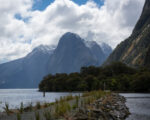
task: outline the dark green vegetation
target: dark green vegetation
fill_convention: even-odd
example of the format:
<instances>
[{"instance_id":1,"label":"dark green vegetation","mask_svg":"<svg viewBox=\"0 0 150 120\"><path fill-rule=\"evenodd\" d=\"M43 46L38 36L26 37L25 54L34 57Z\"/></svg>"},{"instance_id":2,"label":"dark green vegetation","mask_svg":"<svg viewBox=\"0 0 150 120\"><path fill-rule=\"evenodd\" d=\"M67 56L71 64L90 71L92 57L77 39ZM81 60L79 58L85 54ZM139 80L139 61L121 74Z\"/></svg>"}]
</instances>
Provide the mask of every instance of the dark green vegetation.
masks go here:
<instances>
[{"instance_id":1,"label":"dark green vegetation","mask_svg":"<svg viewBox=\"0 0 150 120\"><path fill-rule=\"evenodd\" d=\"M120 61L129 65L136 66L136 67L143 66L150 66L150 0L146 0L141 16L136 25L131 36L124 41L120 43L112 53L104 64L106 65L109 64L114 61Z\"/></svg>"},{"instance_id":2,"label":"dark green vegetation","mask_svg":"<svg viewBox=\"0 0 150 120\"><path fill-rule=\"evenodd\" d=\"M129 67L126 65L122 63L118 62L114 63L111 63L113 64L103 67L96 67L92 66L88 67L82 67L80 73L63 74L59 74L53 75L50 74L44 78L41 82L39 86L40 91L88 91L101 89L105 89L115 91L120 91L129 92L127 91L134 92L150 92L150 70L147 68L142 68L136 69Z\"/></svg>"}]
</instances>

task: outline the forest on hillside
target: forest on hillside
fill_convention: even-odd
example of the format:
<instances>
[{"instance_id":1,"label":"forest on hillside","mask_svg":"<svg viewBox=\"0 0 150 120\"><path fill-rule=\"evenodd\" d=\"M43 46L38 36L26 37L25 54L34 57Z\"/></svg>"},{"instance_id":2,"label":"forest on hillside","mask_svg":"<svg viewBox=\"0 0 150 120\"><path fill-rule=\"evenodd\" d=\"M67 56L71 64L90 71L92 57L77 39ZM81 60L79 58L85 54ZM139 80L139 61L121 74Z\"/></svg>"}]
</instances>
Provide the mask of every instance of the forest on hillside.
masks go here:
<instances>
[{"instance_id":1,"label":"forest on hillside","mask_svg":"<svg viewBox=\"0 0 150 120\"><path fill-rule=\"evenodd\" d=\"M95 66L83 67L81 68L80 73L76 73L66 74L65 73L52 75L52 74L45 76L39 85L39 90L42 91L56 91L60 92L65 91L85 91L100 90L98 89L104 90L108 90L126 92L150 92L150 69L146 68L132 68L128 66L125 64L119 62L115 62L105 67L93 67Z\"/></svg>"}]
</instances>

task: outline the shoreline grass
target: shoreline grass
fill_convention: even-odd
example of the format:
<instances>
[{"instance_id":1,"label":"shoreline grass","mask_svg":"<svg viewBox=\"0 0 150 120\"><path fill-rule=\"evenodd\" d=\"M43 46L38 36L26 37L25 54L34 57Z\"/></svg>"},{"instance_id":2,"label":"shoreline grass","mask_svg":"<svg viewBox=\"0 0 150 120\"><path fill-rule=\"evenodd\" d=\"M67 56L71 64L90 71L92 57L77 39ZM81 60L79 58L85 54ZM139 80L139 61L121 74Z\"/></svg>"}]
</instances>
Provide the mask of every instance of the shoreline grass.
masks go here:
<instances>
[{"instance_id":1,"label":"shoreline grass","mask_svg":"<svg viewBox=\"0 0 150 120\"><path fill-rule=\"evenodd\" d=\"M34 112L34 117L36 120L40 120L41 116L47 120L51 120L55 118L65 118L70 116L68 115L72 112L70 111L74 111L80 108L80 107L84 107L88 108L88 106L98 99L108 94L109 94L109 92L105 92L100 90L99 91L85 92L81 94L83 95L76 95L74 96L71 94L67 96L62 96L58 99L54 100L56 101L51 103L46 103L42 104L39 102L38 101L34 107L31 102L28 107L24 107L23 103L20 104L20 108L17 110L11 110L13 111L12 114L16 114L18 119L20 120L21 116L21 114L24 114L24 112ZM6 112L9 111L9 105L6 105ZM53 110L49 110L46 108L52 108L53 106ZM39 114L40 109L41 110L43 110L43 112Z\"/></svg>"}]
</instances>

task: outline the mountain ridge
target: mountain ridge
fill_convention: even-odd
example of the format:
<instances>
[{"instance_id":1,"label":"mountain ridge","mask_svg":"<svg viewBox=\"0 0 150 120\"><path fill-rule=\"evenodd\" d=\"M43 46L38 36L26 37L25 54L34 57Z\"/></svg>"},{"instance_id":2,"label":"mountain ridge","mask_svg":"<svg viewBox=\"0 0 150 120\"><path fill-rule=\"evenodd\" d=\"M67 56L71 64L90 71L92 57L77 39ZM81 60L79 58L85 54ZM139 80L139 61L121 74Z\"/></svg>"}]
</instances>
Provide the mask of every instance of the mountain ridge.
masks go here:
<instances>
[{"instance_id":1,"label":"mountain ridge","mask_svg":"<svg viewBox=\"0 0 150 120\"><path fill-rule=\"evenodd\" d=\"M112 62L116 61L120 61L134 67L145 66L149 64L149 62L145 59L150 59L146 57L149 49L150 47L150 13L150 1L148 0L146 0L143 9L142 13L140 18L135 26L135 27L130 37L128 38L124 41L120 43L110 55L104 64L105 65L110 64ZM145 62L146 61L148 62Z\"/></svg>"},{"instance_id":2,"label":"mountain ridge","mask_svg":"<svg viewBox=\"0 0 150 120\"><path fill-rule=\"evenodd\" d=\"M94 65L96 66L102 64L104 58L105 58L103 53L101 51L101 49L100 47L96 42L94 48L87 47L85 43L84 39L83 39L79 36L77 34L68 32L61 37L57 47L55 50L53 55L52 56L51 61L49 64L49 73L54 73L52 74L59 73L63 73L79 72L81 67L84 66ZM104 56L98 59L98 55L96 52L98 52L102 53L100 56ZM53 69L53 70L51 69L52 67Z\"/></svg>"},{"instance_id":3,"label":"mountain ridge","mask_svg":"<svg viewBox=\"0 0 150 120\"><path fill-rule=\"evenodd\" d=\"M46 52L41 50L37 47L38 48L33 49L33 51L28 54L24 57L16 60L11 61L6 63L0 64L0 88L16 88L16 86L22 88L23 85L23 88L31 88L36 86L37 88L37 82L38 84L43 77L44 76L48 74L48 73L46 68L49 56L52 54L53 49L49 50L49 52Z\"/></svg>"},{"instance_id":4,"label":"mountain ridge","mask_svg":"<svg viewBox=\"0 0 150 120\"><path fill-rule=\"evenodd\" d=\"M107 56L103 54L103 52L101 48L97 43L91 48L86 47L84 40L78 35L77 34L68 32L61 37L59 42L57 46L53 46L41 45L35 48L28 54L24 57L16 60L1 64L0 65L0 88L37 88L39 83L42 79L42 78L48 74L64 73L79 72L82 66L86 66L95 65L95 66L99 65L104 61Z\"/></svg>"}]
</instances>

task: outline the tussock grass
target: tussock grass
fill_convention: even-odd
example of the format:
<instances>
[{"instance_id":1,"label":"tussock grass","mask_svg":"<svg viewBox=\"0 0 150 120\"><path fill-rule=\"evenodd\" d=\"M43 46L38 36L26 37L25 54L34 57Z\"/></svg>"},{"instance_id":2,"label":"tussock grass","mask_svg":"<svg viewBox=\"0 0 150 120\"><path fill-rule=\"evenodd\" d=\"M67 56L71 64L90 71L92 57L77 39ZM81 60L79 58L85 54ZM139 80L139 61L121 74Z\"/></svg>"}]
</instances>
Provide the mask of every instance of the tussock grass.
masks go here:
<instances>
[{"instance_id":1,"label":"tussock grass","mask_svg":"<svg viewBox=\"0 0 150 120\"><path fill-rule=\"evenodd\" d=\"M20 113L17 113L17 120L21 120L21 116Z\"/></svg>"},{"instance_id":2,"label":"tussock grass","mask_svg":"<svg viewBox=\"0 0 150 120\"><path fill-rule=\"evenodd\" d=\"M71 94L67 96L61 96L59 100L57 99L56 98L56 103L61 102L69 101L74 99L74 96Z\"/></svg>"},{"instance_id":3,"label":"tussock grass","mask_svg":"<svg viewBox=\"0 0 150 120\"><path fill-rule=\"evenodd\" d=\"M50 104L45 102L43 106L45 108L50 106Z\"/></svg>"},{"instance_id":4,"label":"tussock grass","mask_svg":"<svg viewBox=\"0 0 150 120\"><path fill-rule=\"evenodd\" d=\"M35 111L35 115L34 118L35 118L34 120L41 120L39 112L36 112L37 111L39 111L39 109L47 108L48 107L53 108L53 110L45 110L42 114L42 118L44 117L45 120L52 120L62 118L69 118L71 112L78 110L78 109L83 107L84 108L88 108L86 109L91 110L91 104L92 104L102 97L103 97L108 94L109 94L108 92L104 92L99 90L99 91L86 92L81 95L83 96L74 96L71 94L67 96L60 97L60 99L56 99L56 102L50 103L44 103L42 106L38 101L34 107L33 107L31 102L28 107L24 108L23 103L20 104L19 113L17 113L17 120L20 120L21 118L21 114L25 111ZM9 106L8 104L5 104L4 110L5 110L8 115L10 113ZM89 118L91 117L90 113L88 114Z\"/></svg>"},{"instance_id":5,"label":"tussock grass","mask_svg":"<svg viewBox=\"0 0 150 120\"><path fill-rule=\"evenodd\" d=\"M77 105L77 104L76 103L72 105L72 109L74 110L79 107Z\"/></svg>"},{"instance_id":6,"label":"tussock grass","mask_svg":"<svg viewBox=\"0 0 150 120\"><path fill-rule=\"evenodd\" d=\"M24 107L23 102L21 102L19 110L20 113L22 114L24 110Z\"/></svg>"},{"instance_id":7,"label":"tussock grass","mask_svg":"<svg viewBox=\"0 0 150 120\"><path fill-rule=\"evenodd\" d=\"M51 112L51 110L48 110L44 111L43 117L44 116L46 120L53 120Z\"/></svg>"},{"instance_id":8,"label":"tussock grass","mask_svg":"<svg viewBox=\"0 0 150 120\"><path fill-rule=\"evenodd\" d=\"M79 96L75 96L75 102L77 106L78 108L79 106Z\"/></svg>"},{"instance_id":9,"label":"tussock grass","mask_svg":"<svg viewBox=\"0 0 150 120\"><path fill-rule=\"evenodd\" d=\"M58 118L62 116L65 117L65 115L71 111L76 109L80 107L84 107L89 108L90 111L89 105L90 107L90 104L94 103L96 100L102 97L107 94L109 94L100 90L99 91L95 91L83 93L83 95L81 96L74 96L70 95L72 96L60 97L59 101L57 98L56 102L55 109L54 113L56 118ZM71 106L68 101L71 101L69 100L74 100L74 104Z\"/></svg>"},{"instance_id":10,"label":"tussock grass","mask_svg":"<svg viewBox=\"0 0 150 120\"><path fill-rule=\"evenodd\" d=\"M9 105L8 103L5 103L5 107L3 107L3 108L7 115L9 115L11 111L10 112Z\"/></svg>"},{"instance_id":11,"label":"tussock grass","mask_svg":"<svg viewBox=\"0 0 150 120\"><path fill-rule=\"evenodd\" d=\"M32 101L31 104L30 102L28 106L24 108L24 111L30 111L30 113L33 109Z\"/></svg>"},{"instance_id":12,"label":"tussock grass","mask_svg":"<svg viewBox=\"0 0 150 120\"><path fill-rule=\"evenodd\" d=\"M41 108L41 106L40 102L37 102L36 104L36 108L39 109Z\"/></svg>"},{"instance_id":13,"label":"tussock grass","mask_svg":"<svg viewBox=\"0 0 150 120\"><path fill-rule=\"evenodd\" d=\"M64 116L66 113L71 111L71 107L69 103L68 102L64 102L63 100L63 102L61 101L60 103L56 105L55 110L55 116L56 118L60 116Z\"/></svg>"},{"instance_id":14,"label":"tussock grass","mask_svg":"<svg viewBox=\"0 0 150 120\"><path fill-rule=\"evenodd\" d=\"M35 120L40 120L40 116L39 112L35 112Z\"/></svg>"}]
</instances>

